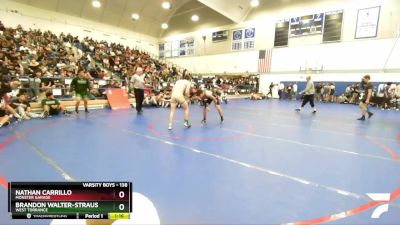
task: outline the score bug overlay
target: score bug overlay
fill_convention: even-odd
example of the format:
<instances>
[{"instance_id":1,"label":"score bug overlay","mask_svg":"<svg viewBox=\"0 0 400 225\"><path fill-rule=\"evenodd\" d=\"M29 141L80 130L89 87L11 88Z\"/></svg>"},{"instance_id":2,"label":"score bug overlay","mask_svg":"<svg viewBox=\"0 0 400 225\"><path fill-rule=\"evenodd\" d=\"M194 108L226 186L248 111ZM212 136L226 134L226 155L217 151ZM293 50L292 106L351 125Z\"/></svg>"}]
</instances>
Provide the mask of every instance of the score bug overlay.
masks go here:
<instances>
[{"instance_id":1,"label":"score bug overlay","mask_svg":"<svg viewBox=\"0 0 400 225\"><path fill-rule=\"evenodd\" d=\"M130 182L10 182L8 185L8 211L13 219L113 219L117 218L122 219L129 219L132 207L132 183Z\"/></svg>"}]
</instances>

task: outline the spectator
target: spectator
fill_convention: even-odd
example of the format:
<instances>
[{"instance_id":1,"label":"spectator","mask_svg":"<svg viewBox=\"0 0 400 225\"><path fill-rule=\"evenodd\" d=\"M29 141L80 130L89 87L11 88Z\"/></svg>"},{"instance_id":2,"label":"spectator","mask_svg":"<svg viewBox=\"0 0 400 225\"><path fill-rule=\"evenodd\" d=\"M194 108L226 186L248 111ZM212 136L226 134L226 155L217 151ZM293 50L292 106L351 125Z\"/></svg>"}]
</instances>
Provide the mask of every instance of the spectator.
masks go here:
<instances>
[{"instance_id":1,"label":"spectator","mask_svg":"<svg viewBox=\"0 0 400 225\"><path fill-rule=\"evenodd\" d=\"M9 96L12 98L16 98L22 87L21 82L18 78L14 78L10 83L11 92L9 92Z\"/></svg>"},{"instance_id":2,"label":"spectator","mask_svg":"<svg viewBox=\"0 0 400 225\"><path fill-rule=\"evenodd\" d=\"M397 85L395 90L396 92L396 106L397 110L400 110L400 83L398 84Z\"/></svg>"},{"instance_id":3,"label":"spectator","mask_svg":"<svg viewBox=\"0 0 400 225\"><path fill-rule=\"evenodd\" d=\"M165 102L164 97L164 91L162 91L164 90L160 91L158 95L156 96L157 106L158 107L163 107L164 105L164 100Z\"/></svg>"},{"instance_id":4,"label":"spectator","mask_svg":"<svg viewBox=\"0 0 400 225\"><path fill-rule=\"evenodd\" d=\"M249 96L250 100L262 100L263 98L262 94L258 93L251 93L250 98Z\"/></svg>"},{"instance_id":5,"label":"spectator","mask_svg":"<svg viewBox=\"0 0 400 225\"><path fill-rule=\"evenodd\" d=\"M36 72L37 70L38 72L39 66L40 64L35 60L37 59L32 59L29 65L29 70L31 74L32 72L32 74Z\"/></svg>"},{"instance_id":6,"label":"spectator","mask_svg":"<svg viewBox=\"0 0 400 225\"><path fill-rule=\"evenodd\" d=\"M157 98L154 93L150 93L152 94L148 94L145 98L144 101L145 105L152 106L156 106L158 105Z\"/></svg>"},{"instance_id":7,"label":"spectator","mask_svg":"<svg viewBox=\"0 0 400 225\"><path fill-rule=\"evenodd\" d=\"M289 84L286 89L287 98L290 99L291 99L292 91L292 83L289 83Z\"/></svg>"},{"instance_id":8,"label":"spectator","mask_svg":"<svg viewBox=\"0 0 400 225\"><path fill-rule=\"evenodd\" d=\"M316 94L315 97L316 101L321 102L323 98L323 94L322 91L323 87L322 83L318 82L320 83L317 83L315 90L316 90Z\"/></svg>"},{"instance_id":9,"label":"spectator","mask_svg":"<svg viewBox=\"0 0 400 225\"><path fill-rule=\"evenodd\" d=\"M1 102L0 105L0 127L6 126L6 125L10 124L10 117L8 115L6 108L6 104L3 102Z\"/></svg>"},{"instance_id":10,"label":"spectator","mask_svg":"<svg viewBox=\"0 0 400 225\"><path fill-rule=\"evenodd\" d=\"M170 106L171 100L171 90L166 90L165 95L164 93L164 98L163 103L164 101L164 107L166 107L166 108Z\"/></svg>"},{"instance_id":11,"label":"spectator","mask_svg":"<svg viewBox=\"0 0 400 225\"><path fill-rule=\"evenodd\" d=\"M323 87L322 91L323 89L323 102L329 102L330 91L330 87L329 83L324 83Z\"/></svg>"},{"instance_id":12,"label":"spectator","mask_svg":"<svg viewBox=\"0 0 400 225\"><path fill-rule=\"evenodd\" d=\"M274 86L275 86L273 82L271 82L269 86L269 89L266 97L268 98L272 98L273 96L273 90Z\"/></svg>"},{"instance_id":13,"label":"spectator","mask_svg":"<svg viewBox=\"0 0 400 225\"><path fill-rule=\"evenodd\" d=\"M351 96L351 85L349 84L348 86L347 84L344 94L346 98L350 98Z\"/></svg>"},{"instance_id":14,"label":"spectator","mask_svg":"<svg viewBox=\"0 0 400 225\"><path fill-rule=\"evenodd\" d=\"M353 85L351 87L351 98L349 102L349 103L353 104L357 104L360 91L359 90L359 85L357 84Z\"/></svg>"},{"instance_id":15,"label":"spectator","mask_svg":"<svg viewBox=\"0 0 400 225\"><path fill-rule=\"evenodd\" d=\"M32 99L32 101L37 101L39 98L41 86L41 74L42 74L41 70L37 69L34 73L29 79L29 84L30 96Z\"/></svg>"},{"instance_id":16,"label":"spectator","mask_svg":"<svg viewBox=\"0 0 400 225\"><path fill-rule=\"evenodd\" d=\"M292 91L293 93L291 98L292 100L296 100L296 98L298 90L297 82L295 83L294 83L292 87Z\"/></svg>"},{"instance_id":17,"label":"spectator","mask_svg":"<svg viewBox=\"0 0 400 225\"><path fill-rule=\"evenodd\" d=\"M338 95L337 102L341 104L345 104L349 102L348 96L347 98L345 94L343 94L339 96Z\"/></svg>"},{"instance_id":18,"label":"spectator","mask_svg":"<svg viewBox=\"0 0 400 225\"><path fill-rule=\"evenodd\" d=\"M89 72L91 76L91 77L96 78L100 78L99 73L101 71L98 65L96 64L94 68L91 68Z\"/></svg>"},{"instance_id":19,"label":"spectator","mask_svg":"<svg viewBox=\"0 0 400 225\"><path fill-rule=\"evenodd\" d=\"M335 87L334 83L330 83L329 90L330 90L329 95L329 102L335 102L335 96L334 98L335 91Z\"/></svg>"},{"instance_id":20,"label":"spectator","mask_svg":"<svg viewBox=\"0 0 400 225\"><path fill-rule=\"evenodd\" d=\"M37 118L41 117L39 115L32 112L30 104L27 99L27 93L23 92L22 92L17 95L18 98L11 101L13 102L10 104L13 109L17 111L17 112L23 119L28 120L32 118Z\"/></svg>"},{"instance_id":21,"label":"spectator","mask_svg":"<svg viewBox=\"0 0 400 225\"><path fill-rule=\"evenodd\" d=\"M46 98L42 100L42 102L41 103L44 111L42 117L45 118L49 116L56 115L58 115L61 111L64 115L68 115L69 113L63 104L58 101L60 100L55 99L52 93L51 92L47 92L49 93L46 93Z\"/></svg>"},{"instance_id":22,"label":"spectator","mask_svg":"<svg viewBox=\"0 0 400 225\"><path fill-rule=\"evenodd\" d=\"M285 85L283 83L279 83L279 87L278 85L279 89L278 91L279 99L282 99L284 90L285 89Z\"/></svg>"}]
</instances>

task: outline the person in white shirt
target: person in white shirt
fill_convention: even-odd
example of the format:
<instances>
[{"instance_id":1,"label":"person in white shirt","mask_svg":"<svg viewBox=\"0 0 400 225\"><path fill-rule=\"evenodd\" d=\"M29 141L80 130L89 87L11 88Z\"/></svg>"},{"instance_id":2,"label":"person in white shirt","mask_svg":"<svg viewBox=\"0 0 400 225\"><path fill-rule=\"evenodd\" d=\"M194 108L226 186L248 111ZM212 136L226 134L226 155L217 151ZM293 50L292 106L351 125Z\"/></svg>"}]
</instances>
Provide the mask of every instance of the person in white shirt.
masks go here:
<instances>
[{"instance_id":1,"label":"person in white shirt","mask_svg":"<svg viewBox=\"0 0 400 225\"><path fill-rule=\"evenodd\" d=\"M292 92L293 92L292 96L292 100L296 100L296 97L298 89L297 83L294 83L292 87Z\"/></svg>"},{"instance_id":2,"label":"person in white shirt","mask_svg":"<svg viewBox=\"0 0 400 225\"><path fill-rule=\"evenodd\" d=\"M396 90L396 98L400 98L400 82L398 85L397 83Z\"/></svg>"},{"instance_id":3,"label":"person in white shirt","mask_svg":"<svg viewBox=\"0 0 400 225\"><path fill-rule=\"evenodd\" d=\"M351 91L351 85L348 85L345 90L345 93L350 93Z\"/></svg>"},{"instance_id":4,"label":"person in white shirt","mask_svg":"<svg viewBox=\"0 0 400 225\"><path fill-rule=\"evenodd\" d=\"M171 99L171 109L170 113L168 130L172 130L173 125L174 115L176 111L177 105L180 104L184 110L184 125L186 128L190 128L192 126L189 122L189 110L188 99L190 98L191 92L191 77L188 75L184 75L183 79L177 80L172 90Z\"/></svg>"},{"instance_id":5,"label":"person in white shirt","mask_svg":"<svg viewBox=\"0 0 400 225\"><path fill-rule=\"evenodd\" d=\"M144 70L140 67L139 66L136 70L135 74L132 76L131 80L132 86L133 84L135 98L136 104L136 109L138 115L142 114L142 105L144 98L145 80L144 81L145 77L143 71Z\"/></svg>"}]
</instances>

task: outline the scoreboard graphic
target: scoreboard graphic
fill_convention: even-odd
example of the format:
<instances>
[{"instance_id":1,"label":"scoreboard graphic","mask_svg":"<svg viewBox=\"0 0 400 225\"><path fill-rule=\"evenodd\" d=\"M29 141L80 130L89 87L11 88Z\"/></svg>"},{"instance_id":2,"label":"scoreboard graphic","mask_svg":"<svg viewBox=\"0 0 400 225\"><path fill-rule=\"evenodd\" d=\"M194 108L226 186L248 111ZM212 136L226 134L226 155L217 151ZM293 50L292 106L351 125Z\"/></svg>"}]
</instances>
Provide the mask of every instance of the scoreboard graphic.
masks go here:
<instances>
[{"instance_id":1,"label":"scoreboard graphic","mask_svg":"<svg viewBox=\"0 0 400 225\"><path fill-rule=\"evenodd\" d=\"M322 34L323 31L324 13L319 13L315 14L298 17L294 17L290 19L290 36L292 37L309 35L316 34Z\"/></svg>"},{"instance_id":2,"label":"scoreboard graphic","mask_svg":"<svg viewBox=\"0 0 400 225\"><path fill-rule=\"evenodd\" d=\"M215 42L220 41L224 41L228 39L228 35L229 31L227 30L224 30L222 31L213 32L212 35L212 41Z\"/></svg>"},{"instance_id":3,"label":"scoreboard graphic","mask_svg":"<svg viewBox=\"0 0 400 225\"><path fill-rule=\"evenodd\" d=\"M131 196L132 190L132 182L10 182L8 185L8 211L13 219L129 219L131 211L132 200Z\"/></svg>"}]
</instances>

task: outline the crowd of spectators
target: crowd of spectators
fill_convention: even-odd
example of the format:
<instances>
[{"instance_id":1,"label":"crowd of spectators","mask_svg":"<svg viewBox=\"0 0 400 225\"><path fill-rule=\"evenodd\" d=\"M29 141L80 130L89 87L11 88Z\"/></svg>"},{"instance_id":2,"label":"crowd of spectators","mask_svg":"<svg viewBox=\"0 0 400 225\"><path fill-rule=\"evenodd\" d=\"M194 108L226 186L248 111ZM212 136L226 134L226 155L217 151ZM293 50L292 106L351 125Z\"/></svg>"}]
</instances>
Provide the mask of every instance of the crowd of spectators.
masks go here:
<instances>
[{"instance_id":1,"label":"crowd of spectators","mask_svg":"<svg viewBox=\"0 0 400 225\"><path fill-rule=\"evenodd\" d=\"M46 109L44 102L55 102L62 107L59 101L53 101L50 93L62 97L73 97L69 87L73 77L75 77L78 71L85 71L85 76L90 79L92 88L91 98L104 96L105 88L117 88L124 87L129 88L129 79L139 66L143 68L154 86L159 79L169 80L178 73L176 69L151 58L147 53L117 44L104 41L96 41L88 37L81 40L76 36L63 33L56 35L49 31L33 30L25 30L20 26L13 28L6 27L0 22L0 77L2 99L0 117L5 119L0 121L0 126L7 123L11 117L22 119L36 118L39 116L30 112L30 102L40 102ZM20 105L24 105L25 113L19 109ZM14 101L21 101L17 107Z\"/></svg>"},{"instance_id":2,"label":"crowd of spectators","mask_svg":"<svg viewBox=\"0 0 400 225\"><path fill-rule=\"evenodd\" d=\"M70 88L70 83L79 71L85 71L85 75L91 82L91 90L90 95L91 99L105 98L105 89L110 88L125 88L130 91L130 97L134 97L133 90L131 93L130 79L139 67L144 70L148 91L147 89L144 104L168 107L171 89L176 80L187 72L153 58L148 53L119 44L95 40L89 37L81 39L77 36L62 33L57 35L49 31L43 31L36 29L25 30L20 26L15 28L5 27L0 21L0 69L3 101L0 107L4 113L0 112L0 118L2 114L19 119L37 118L39 116L31 113L29 103L36 102L41 103L48 100L49 93L54 94L49 98L70 99L74 96ZM196 86L219 90L223 93L236 94L248 93L252 90L258 89L258 79L254 76L208 77L194 76L194 82ZM15 100L23 101L28 114L19 115L20 110L12 107L11 102ZM0 122L0 126L5 123Z\"/></svg>"},{"instance_id":3,"label":"crowd of spectators","mask_svg":"<svg viewBox=\"0 0 400 225\"><path fill-rule=\"evenodd\" d=\"M357 83L347 85L342 94L337 92L335 82L317 82L315 85L315 101L326 103L330 103L353 104L358 105L364 94L361 85ZM389 83L375 85L372 95L372 104L384 110L388 110L393 109L400 110L400 83L387 82ZM268 93L251 93L249 99L254 100L260 100L273 97L272 90L276 87L278 90L278 98L282 100L296 100L302 97L298 95L298 87L297 83L289 83L285 85L284 83L270 83L269 89Z\"/></svg>"},{"instance_id":4,"label":"crowd of spectators","mask_svg":"<svg viewBox=\"0 0 400 225\"><path fill-rule=\"evenodd\" d=\"M385 84L381 84L374 88L373 93L372 102L380 108L384 110L396 109L399 110L400 108L400 83L396 84L391 82ZM364 93L362 91L359 84L353 84L347 86L343 94L337 97L337 102L342 103L358 104Z\"/></svg>"},{"instance_id":5,"label":"crowd of spectators","mask_svg":"<svg viewBox=\"0 0 400 225\"><path fill-rule=\"evenodd\" d=\"M316 97L316 101L323 102L328 102L326 103L332 102L336 102L335 88L335 83L331 82L318 82L315 87Z\"/></svg>"}]
</instances>

